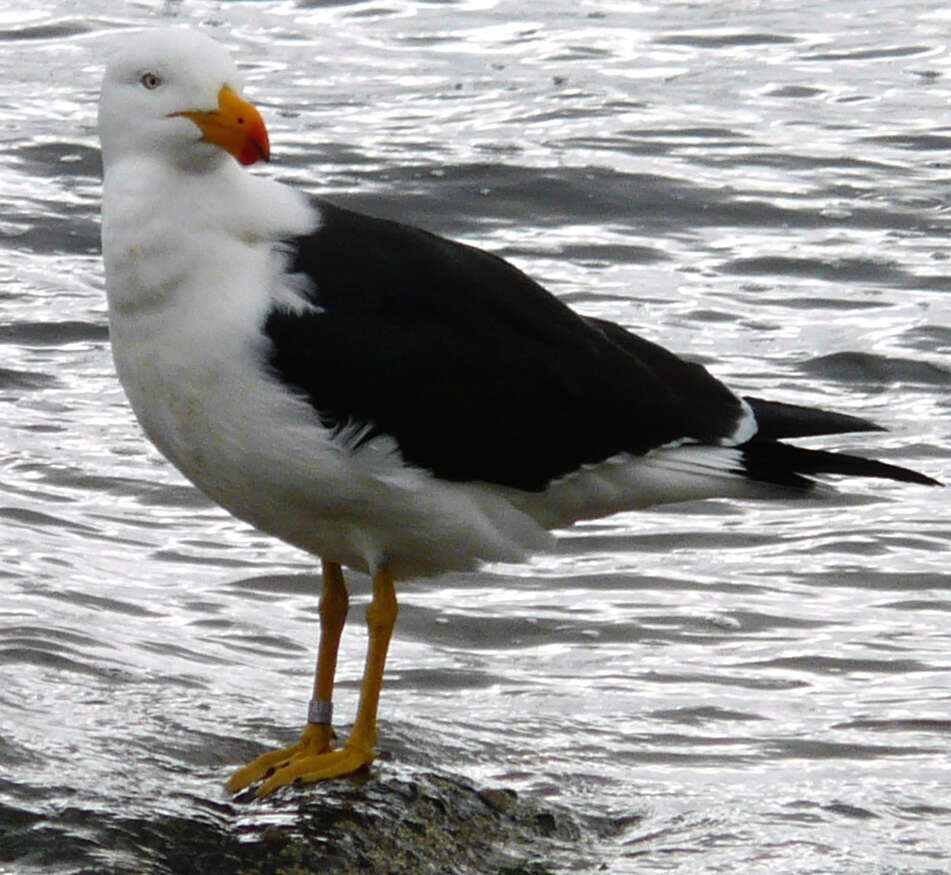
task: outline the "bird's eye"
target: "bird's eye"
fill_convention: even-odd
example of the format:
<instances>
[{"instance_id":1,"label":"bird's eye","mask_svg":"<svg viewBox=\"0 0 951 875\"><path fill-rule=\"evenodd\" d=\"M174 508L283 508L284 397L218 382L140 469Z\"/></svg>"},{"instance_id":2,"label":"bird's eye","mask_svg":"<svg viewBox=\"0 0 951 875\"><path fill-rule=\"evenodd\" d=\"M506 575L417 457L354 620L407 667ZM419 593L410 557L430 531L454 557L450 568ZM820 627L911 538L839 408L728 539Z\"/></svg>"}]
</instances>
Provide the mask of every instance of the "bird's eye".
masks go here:
<instances>
[{"instance_id":1,"label":"bird's eye","mask_svg":"<svg viewBox=\"0 0 951 875\"><path fill-rule=\"evenodd\" d=\"M145 72L140 78L140 84L148 90L153 90L159 87L162 83L161 77L154 73L150 72Z\"/></svg>"}]
</instances>

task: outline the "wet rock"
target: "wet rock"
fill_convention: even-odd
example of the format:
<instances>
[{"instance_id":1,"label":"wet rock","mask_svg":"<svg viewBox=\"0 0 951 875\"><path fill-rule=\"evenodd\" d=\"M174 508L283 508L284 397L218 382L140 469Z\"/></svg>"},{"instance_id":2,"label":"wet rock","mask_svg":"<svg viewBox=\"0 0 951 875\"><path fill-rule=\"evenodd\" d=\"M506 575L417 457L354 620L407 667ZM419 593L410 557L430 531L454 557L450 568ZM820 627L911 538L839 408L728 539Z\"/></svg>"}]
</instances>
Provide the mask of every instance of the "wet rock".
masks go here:
<instances>
[{"instance_id":1,"label":"wet rock","mask_svg":"<svg viewBox=\"0 0 951 875\"><path fill-rule=\"evenodd\" d=\"M551 871L547 863L554 842L574 843L580 832L567 813L541 809L535 804L523 801L511 790L476 788L459 779L437 774L422 774L409 780L393 779L368 782L359 787L339 785L328 792L301 789L298 824L287 831L287 843L279 850L253 862L246 860L240 871L250 873L290 873L316 871L332 873L467 873L471 872L540 873Z\"/></svg>"},{"instance_id":2,"label":"wet rock","mask_svg":"<svg viewBox=\"0 0 951 875\"><path fill-rule=\"evenodd\" d=\"M229 816L172 817L156 821L126 820L113 824L108 831L123 838L124 856L138 859L135 871L178 875L308 875L315 872L337 875L452 873L498 873L502 875L541 875L566 868L597 870L600 861L583 853L587 843L577 822L563 809L521 798L511 789L477 788L456 777L424 772L407 778L375 778L287 788L268 798L235 804ZM123 873L131 870L115 864L96 872Z\"/></svg>"}]
</instances>

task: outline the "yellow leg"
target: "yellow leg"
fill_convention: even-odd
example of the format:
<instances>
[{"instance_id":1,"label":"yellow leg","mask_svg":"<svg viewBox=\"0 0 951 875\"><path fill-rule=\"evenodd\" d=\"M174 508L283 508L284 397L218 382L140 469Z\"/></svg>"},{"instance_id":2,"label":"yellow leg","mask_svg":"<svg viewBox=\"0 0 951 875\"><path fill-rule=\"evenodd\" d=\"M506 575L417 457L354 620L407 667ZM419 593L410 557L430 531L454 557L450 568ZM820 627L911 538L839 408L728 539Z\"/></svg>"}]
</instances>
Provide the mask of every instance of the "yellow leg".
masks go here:
<instances>
[{"instance_id":1,"label":"yellow leg","mask_svg":"<svg viewBox=\"0 0 951 875\"><path fill-rule=\"evenodd\" d=\"M366 612L369 635L367 656L356 719L345 747L360 751L368 757L367 763L373 760L377 738L376 724L378 705L388 648L398 611L393 578L387 571L379 571L373 577L373 599Z\"/></svg>"},{"instance_id":2,"label":"yellow leg","mask_svg":"<svg viewBox=\"0 0 951 875\"><path fill-rule=\"evenodd\" d=\"M315 678L314 699L331 702L340 639L348 609L348 596L340 564L323 561L323 589L319 608L321 631ZM302 755L312 755L328 751L334 734L331 725L310 723L305 729L299 742L291 746L264 754L232 775L226 786L232 792L236 792L258 780Z\"/></svg>"},{"instance_id":3,"label":"yellow leg","mask_svg":"<svg viewBox=\"0 0 951 875\"><path fill-rule=\"evenodd\" d=\"M328 702L332 701L333 690L339 644L349 606L348 596L340 564L323 562L323 591L319 608L321 632L315 677L314 700ZM312 724L326 729L327 737L324 749L328 749L333 734L329 724Z\"/></svg>"},{"instance_id":4,"label":"yellow leg","mask_svg":"<svg viewBox=\"0 0 951 875\"><path fill-rule=\"evenodd\" d=\"M264 755L234 774L227 787L234 792L261 778L266 778L257 795L264 795L297 779L308 782L348 775L373 761L377 737L376 716L388 645L398 610L392 577L384 570L373 575L374 597L367 611L369 642L358 712L350 737L341 750L330 751L332 729L324 724L308 724L297 745ZM346 594L339 566L327 562L324 567L324 595L321 606L321 638L315 694L316 698L329 701L332 692L337 648L347 608Z\"/></svg>"}]
</instances>

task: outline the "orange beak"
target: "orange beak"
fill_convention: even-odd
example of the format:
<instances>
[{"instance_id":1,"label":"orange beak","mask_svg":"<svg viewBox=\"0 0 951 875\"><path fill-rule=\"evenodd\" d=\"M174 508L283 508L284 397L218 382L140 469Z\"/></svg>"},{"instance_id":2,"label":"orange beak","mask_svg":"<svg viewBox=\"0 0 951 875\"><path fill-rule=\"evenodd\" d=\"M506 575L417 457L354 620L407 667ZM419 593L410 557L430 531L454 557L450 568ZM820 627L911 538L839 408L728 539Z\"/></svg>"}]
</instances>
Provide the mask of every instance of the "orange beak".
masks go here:
<instances>
[{"instance_id":1,"label":"orange beak","mask_svg":"<svg viewBox=\"0 0 951 875\"><path fill-rule=\"evenodd\" d=\"M227 86L223 86L218 95L219 108L212 111L184 111L172 114L191 119L202 131L202 140L218 146L230 153L243 165L250 165L260 160L269 161L269 139L263 119L255 107L240 97Z\"/></svg>"}]
</instances>

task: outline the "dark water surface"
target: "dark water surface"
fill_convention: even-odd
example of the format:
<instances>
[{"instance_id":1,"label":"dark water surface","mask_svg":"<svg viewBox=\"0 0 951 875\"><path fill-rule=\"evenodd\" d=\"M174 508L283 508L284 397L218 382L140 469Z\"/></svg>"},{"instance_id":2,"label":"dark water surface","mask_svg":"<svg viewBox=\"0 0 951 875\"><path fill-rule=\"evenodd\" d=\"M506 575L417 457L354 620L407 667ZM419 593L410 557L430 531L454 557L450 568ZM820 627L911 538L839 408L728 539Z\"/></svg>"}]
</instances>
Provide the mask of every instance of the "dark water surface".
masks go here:
<instances>
[{"instance_id":1,"label":"dark water surface","mask_svg":"<svg viewBox=\"0 0 951 875\"><path fill-rule=\"evenodd\" d=\"M105 49L123 29L172 21L206 25L233 46L271 131L274 163L261 170L358 208L411 221L502 253L585 313L609 317L703 362L742 391L874 417L892 432L828 441L951 480L951 289L949 190L951 15L942 2L449 2L39 2L0 9L0 872L791 872L936 873L951 870L951 517L947 490L862 481L828 502L704 502L579 525L533 564L406 584L381 707L381 758L362 780L285 791L261 803L231 799L221 786L230 769L268 746L293 740L304 719L316 640L317 579L311 559L232 521L193 490L146 444L119 390L110 361L98 245L99 169L94 108ZM338 715L350 721L366 639L357 604L341 650ZM351 576L361 602L367 580Z\"/></svg>"}]
</instances>

